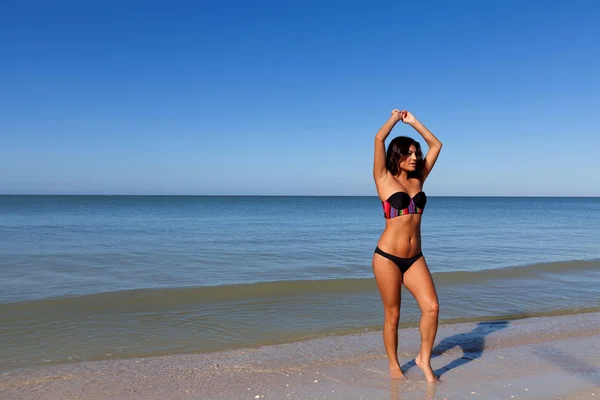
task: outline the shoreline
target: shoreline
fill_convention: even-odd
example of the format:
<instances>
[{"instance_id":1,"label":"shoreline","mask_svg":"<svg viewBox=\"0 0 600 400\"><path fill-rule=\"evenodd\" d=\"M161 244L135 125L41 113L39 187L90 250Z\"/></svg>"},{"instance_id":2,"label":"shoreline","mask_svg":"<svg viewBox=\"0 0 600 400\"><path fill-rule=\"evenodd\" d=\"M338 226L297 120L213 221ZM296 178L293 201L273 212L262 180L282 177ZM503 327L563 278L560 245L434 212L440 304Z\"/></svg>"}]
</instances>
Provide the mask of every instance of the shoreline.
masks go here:
<instances>
[{"instance_id":1,"label":"shoreline","mask_svg":"<svg viewBox=\"0 0 600 400\"><path fill-rule=\"evenodd\" d=\"M20 371L34 371L38 369L47 369L55 367L65 367L74 366L85 363L93 363L170 357L189 356L209 356L213 354L223 354L238 351L254 351L263 347L278 346L284 346L298 343L328 339L342 338L346 336L362 335L381 331L381 325L342 329L309 334L305 332L294 335L290 334L279 338L252 342L244 345L233 345L218 347L214 350L189 352L164 353L157 352L150 355L130 355L115 357L111 354L104 357L95 356L91 359L81 359L77 356L64 360L48 360L43 364L16 366L9 368L0 367L0 375L8 373L16 373ZM575 315L600 314L600 307L587 307L589 308L545 311L532 313L524 312L506 315L454 318L440 319L439 327L465 324L472 324L498 320L513 321L525 320L532 318L557 317ZM398 330L418 328L419 320L400 322Z\"/></svg>"},{"instance_id":2,"label":"shoreline","mask_svg":"<svg viewBox=\"0 0 600 400\"><path fill-rule=\"evenodd\" d=\"M419 336L417 327L399 329L399 356L409 381L392 383L387 376L387 363L380 331L327 337L283 344L212 353L177 355L137 359L94 361L15 370L0 374L0 398L7 400L27 398L46 399L82 398L91 399L248 399L252 398L291 399L319 398L340 399L361 397L366 399L455 398L552 398L579 399L600 398L600 312L590 312L581 314L493 320L440 325L434 348L433 368L440 376L441 384L428 385L412 360L418 352Z\"/></svg>"}]
</instances>

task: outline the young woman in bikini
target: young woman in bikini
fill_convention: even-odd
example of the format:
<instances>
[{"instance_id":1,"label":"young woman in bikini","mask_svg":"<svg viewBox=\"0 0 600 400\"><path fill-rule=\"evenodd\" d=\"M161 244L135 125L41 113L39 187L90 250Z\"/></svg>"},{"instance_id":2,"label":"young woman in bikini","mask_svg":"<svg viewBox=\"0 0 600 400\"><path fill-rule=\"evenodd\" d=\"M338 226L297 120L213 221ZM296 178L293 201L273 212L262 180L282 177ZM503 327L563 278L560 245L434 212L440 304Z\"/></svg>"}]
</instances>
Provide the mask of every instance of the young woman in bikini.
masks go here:
<instances>
[{"instance_id":1,"label":"young woman in bikini","mask_svg":"<svg viewBox=\"0 0 600 400\"><path fill-rule=\"evenodd\" d=\"M397 356L399 319L402 283L415 298L421 311L420 327L421 341L420 351L414 361L422 369L428 382L436 382L437 378L434 374L430 365L431 353L438 327L438 300L434 284L424 256L421 251L421 221L427 198L422 188L436 161L443 144L408 111L393 110L390 118L381 128L375 136L375 146L373 174L378 194L383 206L386 225L375 250L372 261L373 270L384 308L385 320L383 330L383 339L389 362L391 379L404 379ZM385 140L399 121L411 126L423 137L429 149L424 159L419 143L411 138L403 136L396 137L390 142L386 153Z\"/></svg>"}]
</instances>

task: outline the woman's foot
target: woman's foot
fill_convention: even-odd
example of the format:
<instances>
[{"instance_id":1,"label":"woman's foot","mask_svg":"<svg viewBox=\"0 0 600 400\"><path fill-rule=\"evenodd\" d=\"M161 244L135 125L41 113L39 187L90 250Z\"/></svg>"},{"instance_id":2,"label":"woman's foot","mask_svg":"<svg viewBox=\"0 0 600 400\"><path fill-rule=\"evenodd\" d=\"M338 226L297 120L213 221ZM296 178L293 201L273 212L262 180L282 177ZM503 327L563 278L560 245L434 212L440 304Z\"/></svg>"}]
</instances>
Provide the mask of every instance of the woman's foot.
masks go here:
<instances>
[{"instance_id":1,"label":"woman's foot","mask_svg":"<svg viewBox=\"0 0 600 400\"><path fill-rule=\"evenodd\" d=\"M397 380L405 380L406 378L404 374L402 372L399 365L390 365L390 379Z\"/></svg>"},{"instance_id":2,"label":"woman's foot","mask_svg":"<svg viewBox=\"0 0 600 400\"><path fill-rule=\"evenodd\" d=\"M419 355L415 358L415 362L420 369L424 372L427 382L432 383L437 383L439 382L438 378L434 374L429 362L425 362L425 361L421 359L420 352Z\"/></svg>"}]
</instances>

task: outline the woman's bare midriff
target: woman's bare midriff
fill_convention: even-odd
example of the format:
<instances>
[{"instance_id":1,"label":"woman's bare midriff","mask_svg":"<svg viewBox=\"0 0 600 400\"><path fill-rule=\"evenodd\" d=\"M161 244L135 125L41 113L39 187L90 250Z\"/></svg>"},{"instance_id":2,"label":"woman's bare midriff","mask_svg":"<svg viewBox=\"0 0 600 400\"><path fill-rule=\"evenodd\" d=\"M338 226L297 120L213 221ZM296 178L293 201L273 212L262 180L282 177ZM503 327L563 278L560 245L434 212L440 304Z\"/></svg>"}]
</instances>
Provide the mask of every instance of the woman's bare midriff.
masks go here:
<instances>
[{"instance_id":1,"label":"woman's bare midriff","mask_svg":"<svg viewBox=\"0 0 600 400\"><path fill-rule=\"evenodd\" d=\"M421 237L420 233L421 215L417 214L411 215L403 215L386 220L386 226L378 243L378 247L383 251L398 257L405 258L413 257L421 251Z\"/></svg>"}]
</instances>

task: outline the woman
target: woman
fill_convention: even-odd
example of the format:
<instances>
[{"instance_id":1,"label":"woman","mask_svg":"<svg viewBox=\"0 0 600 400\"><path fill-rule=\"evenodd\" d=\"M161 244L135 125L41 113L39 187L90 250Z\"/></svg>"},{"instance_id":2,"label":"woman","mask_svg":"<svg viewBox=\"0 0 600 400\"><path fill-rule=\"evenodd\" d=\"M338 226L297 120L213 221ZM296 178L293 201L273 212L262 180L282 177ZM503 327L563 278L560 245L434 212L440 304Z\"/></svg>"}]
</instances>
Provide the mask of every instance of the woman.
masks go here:
<instances>
[{"instance_id":1,"label":"woman","mask_svg":"<svg viewBox=\"0 0 600 400\"><path fill-rule=\"evenodd\" d=\"M415 298L422 313L420 322L421 344L420 351L414 361L422 369L428 382L437 382L430 364L431 353L437 331L438 321L438 299L432 278L421 249L421 236L420 232L421 216L426 204L426 194L421 190L425 180L430 173L438 157L442 144L437 138L408 111L401 111L394 109L390 118L375 135L374 175L377 191L383 205L386 227L376 247L372 262L374 274L384 307L385 319L383 330L383 339L389 362L391 379L404 379L397 356L399 313L400 309L401 285L403 284ZM385 141L398 120L410 125L427 141L429 149L424 160L419 143L408 137L398 136L389 143L386 156Z\"/></svg>"}]
</instances>

